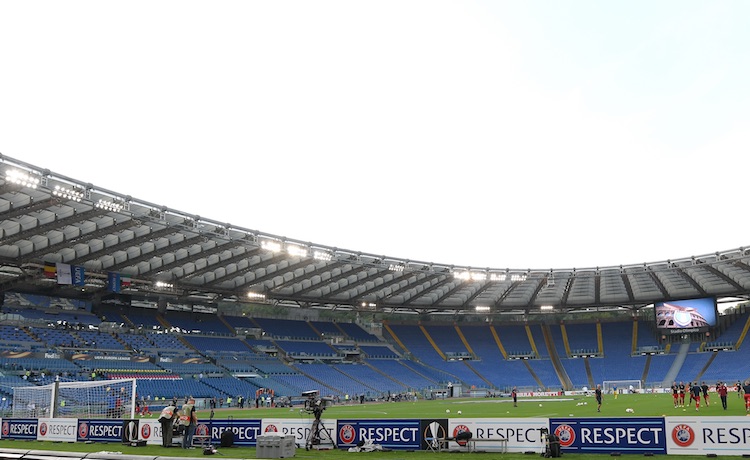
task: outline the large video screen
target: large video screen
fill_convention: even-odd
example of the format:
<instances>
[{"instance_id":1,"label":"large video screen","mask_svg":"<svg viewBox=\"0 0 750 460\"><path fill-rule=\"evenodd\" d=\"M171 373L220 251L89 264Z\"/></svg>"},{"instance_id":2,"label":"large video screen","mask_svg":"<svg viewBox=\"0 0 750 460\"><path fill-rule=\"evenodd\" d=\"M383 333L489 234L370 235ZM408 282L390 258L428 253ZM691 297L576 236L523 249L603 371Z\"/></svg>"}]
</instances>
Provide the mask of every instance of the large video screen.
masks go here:
<instances>
[{"instance_id":1,"label":"large video screen","mask_svg":"<svg viewBox=\"0 0 750 460\"><path fill-rule=\"evenodd\" d=\"M663 302L659 302L654 305L655 309L656 322L657 328L664 329L689 329L700 328L705 329L716 325L717 315L716 302L715 298L698 298L700 299L680 300Z\"/></svg>"}]
</instances>

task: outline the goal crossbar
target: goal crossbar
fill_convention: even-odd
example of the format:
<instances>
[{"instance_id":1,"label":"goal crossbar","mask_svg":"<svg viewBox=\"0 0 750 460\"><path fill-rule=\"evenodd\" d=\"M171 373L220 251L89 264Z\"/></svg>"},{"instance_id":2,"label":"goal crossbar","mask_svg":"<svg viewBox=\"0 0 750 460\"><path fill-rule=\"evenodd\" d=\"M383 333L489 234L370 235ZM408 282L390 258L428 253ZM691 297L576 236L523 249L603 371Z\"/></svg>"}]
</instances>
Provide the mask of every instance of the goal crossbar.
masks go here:
<instances>
[{"instance_id":1,"label":"goal crossbar","mask_svg":"<svg viewBox=\"0 0 750 460\"><path fill-rule=\"evenodd\" d=\"M19 418L84 418L112 418L135 417L136 379L119 379L117 380L89 381L57 382L42 386L26 386L13 388L13 418Z\"/></svg>"}]
</instances>

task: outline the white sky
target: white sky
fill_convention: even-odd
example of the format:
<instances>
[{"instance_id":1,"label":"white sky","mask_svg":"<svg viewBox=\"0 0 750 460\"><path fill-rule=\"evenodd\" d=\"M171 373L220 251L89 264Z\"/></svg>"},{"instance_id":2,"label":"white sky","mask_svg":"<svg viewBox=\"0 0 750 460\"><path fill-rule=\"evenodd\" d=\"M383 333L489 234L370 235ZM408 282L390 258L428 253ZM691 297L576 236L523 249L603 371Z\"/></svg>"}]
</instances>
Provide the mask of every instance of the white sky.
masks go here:
<instances>
[{"instance_id":1,"label":"white sky","mask_svg":"<svg viewBox=\"0 0 750 460\"><path fill-rule=\"evenodd\" d=\"M571 268L640 263L705 254L750 244L747 229L750 122L750 2L742 1L440 1L37 1L0 3L0 152L52 171L171 208L239 226L321 244L420 261L497 268Z\"/></svg>"}]
</instances>

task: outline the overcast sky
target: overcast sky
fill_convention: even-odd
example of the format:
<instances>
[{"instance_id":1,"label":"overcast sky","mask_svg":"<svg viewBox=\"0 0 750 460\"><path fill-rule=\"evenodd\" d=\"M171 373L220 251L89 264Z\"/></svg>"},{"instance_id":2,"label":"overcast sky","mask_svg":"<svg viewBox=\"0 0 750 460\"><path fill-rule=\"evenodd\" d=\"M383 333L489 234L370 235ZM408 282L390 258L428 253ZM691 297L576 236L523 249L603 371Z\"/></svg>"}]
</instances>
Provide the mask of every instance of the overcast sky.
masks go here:
<instances>
[{"instance_id":1,"label":"overcast sky","mask_svg":"<svg viewBox=\"0 0 750 460\"><path fill-rule=\"evenodd\" d=\"M659 261L748 246L748 167L750 163L750 2L744 1L421 1L179 1L37 1L0 3L0 153L120 193L234 225L321 244L420 261L493 268L579 268Z\"/></svg>"}]
</instances>

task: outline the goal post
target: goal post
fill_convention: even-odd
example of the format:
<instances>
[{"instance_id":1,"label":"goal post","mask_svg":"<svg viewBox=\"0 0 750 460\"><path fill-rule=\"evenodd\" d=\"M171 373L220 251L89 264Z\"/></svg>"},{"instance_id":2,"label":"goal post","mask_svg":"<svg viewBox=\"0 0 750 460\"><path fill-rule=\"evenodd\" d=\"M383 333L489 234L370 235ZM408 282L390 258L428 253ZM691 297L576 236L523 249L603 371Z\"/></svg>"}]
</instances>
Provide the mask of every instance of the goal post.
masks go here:
<instances>
[{"instance_id":1,"label":"goal post","mask_svg":"<svg viewBox=\"0 0 750 460\"><path fill-rule=\"evenodd\" d=\"M12 413L14 418L103 418L110 419L131 418L135 417L136 387L136 379L122 379L118 380L57 382L42 386L13 387L13 408Z\"/></svg>"},{"instance_id":2,"label":"goal post","mask_svg":"<svg viewBox=\"0 0 750 460\"><path fill-rule=\"evenodd\" d=\"M603 381L602 388L603 392L608 394L613 393L616 389L618 393L625 394L631 392L631 391L639 393L643 392L642 380L609 380L607 381Z\"/></svg>"}]
</instances>

